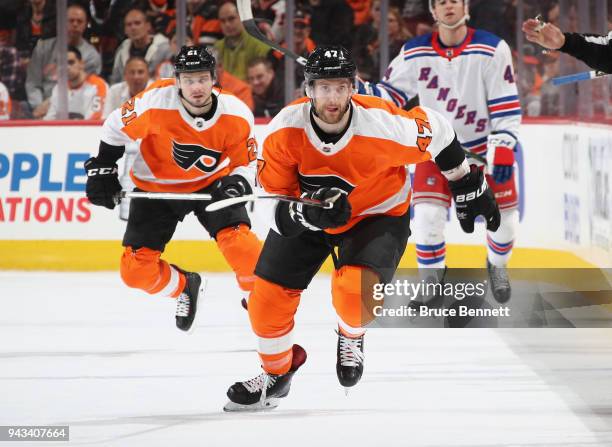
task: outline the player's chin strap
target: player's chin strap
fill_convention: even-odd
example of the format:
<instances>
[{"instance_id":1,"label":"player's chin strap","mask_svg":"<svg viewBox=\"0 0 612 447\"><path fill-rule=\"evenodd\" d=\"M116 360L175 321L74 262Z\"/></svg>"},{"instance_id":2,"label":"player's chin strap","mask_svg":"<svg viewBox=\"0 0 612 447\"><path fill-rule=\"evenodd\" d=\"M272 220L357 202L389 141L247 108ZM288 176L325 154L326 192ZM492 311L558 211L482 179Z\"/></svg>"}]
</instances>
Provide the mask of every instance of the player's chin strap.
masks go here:
<instances>
[{"instance_id":1,"label":"player's chin strap","mask_svg":"<svg viewBox=\"0 0 612 447\"><path fill-rule=\"evenodd\" d=\"M441 21L436 19L437 22L439 26L449 30L453 30L463 25L470 19L470 15L466 12L462 18L458 20L455 24L451 25L449 25Z\"/></svg>"}]
</instances>

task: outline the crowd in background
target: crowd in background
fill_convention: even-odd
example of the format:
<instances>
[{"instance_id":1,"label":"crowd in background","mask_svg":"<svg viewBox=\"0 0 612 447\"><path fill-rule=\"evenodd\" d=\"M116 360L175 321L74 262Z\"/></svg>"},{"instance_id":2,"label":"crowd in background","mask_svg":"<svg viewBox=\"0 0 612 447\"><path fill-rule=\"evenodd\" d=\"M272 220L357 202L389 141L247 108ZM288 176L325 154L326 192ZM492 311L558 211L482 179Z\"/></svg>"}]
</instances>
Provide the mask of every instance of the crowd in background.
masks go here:
<instances>
[{"instance_id":1,"label":"crowd in background","mask_svg":"<svg viewBox=\"0 0 612 447\"><path fill-rule=\"evenodd\" d=\"M174 0L69 0L67 13L69 117L75 119L100 119L156 79L173 76L173 58L176 53L176 14ZM57 106L56 21L56 0L0 0L0 119L55 119ZM218 82L221 87L237 95L253 110L256 117L273 117L285 104L283 57L245 32L233 0L187 0L187 43L208 45L218 61ZM305 57L317 44L336 43L351 49L357 63L360 77L365 80L378 80L380 71L380 0L296 0L294 15L294 52ZM524 113L529 116L560 115L560 91L547 81L559 74L559 53L545 52L528 43L523 46L520 61L516 46L516 0L471 0L469 26L489 30L506 40L513 49L518 82ZM389 57L394 58L407 40L432 31L435 27L426 0L390 0L387 18ZM262 32L270 39L285 45L285 0L252 0L253 11ZM546 21L558 24L560 12L558 0L529 1L525 17L541 14ZM576 11L571 9L564 31L576 31ZM608 96L601 93L601 114L606 115L610 107ZM302 73L298 65L295 71L295 86L302 84Z\"/></svg>"}]
</instances>

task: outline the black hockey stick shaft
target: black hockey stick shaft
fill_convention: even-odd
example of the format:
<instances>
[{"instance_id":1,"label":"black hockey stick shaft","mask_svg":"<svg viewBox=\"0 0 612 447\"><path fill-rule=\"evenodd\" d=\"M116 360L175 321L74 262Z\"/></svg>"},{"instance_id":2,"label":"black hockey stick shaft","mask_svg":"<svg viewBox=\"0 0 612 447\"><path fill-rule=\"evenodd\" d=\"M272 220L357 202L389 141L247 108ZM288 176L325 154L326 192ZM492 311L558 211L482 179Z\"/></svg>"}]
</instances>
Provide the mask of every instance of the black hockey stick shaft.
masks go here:
<instances>
[{"instance_id":1,"label":"black hockey stick shaft","mask_svg":"<svg viewBox=\"0 0 612 447\"><path fill-rule=\"evenodd\" d=\"M251 6L251 0L237 0L237 6L240 18L247 32L252 36L274 49L280 52L286 56L296 60L296 62L303 66L307 63L304 57L298 55L292 51L270 40L260 31L254 18L253 17Z\"/></svg>"}]
</instances>

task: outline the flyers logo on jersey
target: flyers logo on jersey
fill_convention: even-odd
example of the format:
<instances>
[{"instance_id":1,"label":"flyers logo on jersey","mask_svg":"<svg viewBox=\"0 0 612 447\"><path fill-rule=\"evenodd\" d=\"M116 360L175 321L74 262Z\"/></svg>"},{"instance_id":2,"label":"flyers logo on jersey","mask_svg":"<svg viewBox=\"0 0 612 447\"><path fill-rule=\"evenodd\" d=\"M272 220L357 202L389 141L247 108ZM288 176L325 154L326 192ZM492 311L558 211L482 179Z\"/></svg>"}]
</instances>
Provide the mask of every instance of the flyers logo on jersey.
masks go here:
<instances>
[{"instance_id":1,"label":"flyers logo on jersey","mask_svg":"<svg viewBox=\"0 0 612 447\"><path fill-rule=\"evenodd\" d=\"M298 179L300 186L301 192L308 192L315 191L322 187L330 187L337 188L349 194L352 192L355 186L350 183L342 177L335 175L305 175L298 172Z\"/></svg>"},{"instance_id":2,"label":"flyers logo on jersey","mask_svg":"<svg viewBox=\"0 0 612 447\"><path fill-rule=\"evenodd\" d=\"M172 155L175 162L183 169L187 171L193 167L195 167L205 173L210 173L215 170L221 158L221 152L215 151L196 144L181 144L174 141L172 143Z\"/></svg>"}]
</instances>

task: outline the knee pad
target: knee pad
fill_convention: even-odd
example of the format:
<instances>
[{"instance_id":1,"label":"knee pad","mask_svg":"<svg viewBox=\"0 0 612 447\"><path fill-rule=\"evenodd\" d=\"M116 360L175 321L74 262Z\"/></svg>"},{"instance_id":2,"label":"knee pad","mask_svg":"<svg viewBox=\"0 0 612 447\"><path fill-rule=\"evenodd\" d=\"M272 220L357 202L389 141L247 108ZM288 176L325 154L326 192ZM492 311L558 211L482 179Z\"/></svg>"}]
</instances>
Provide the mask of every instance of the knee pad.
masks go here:
<instances>
[{"instance_id":1,"label":"knee pad","mask_svg":"<svg viewBox=\"0 0 612 447\"><path fill-rule=\"evenodd\" d=\"M262 248L262 244L246 224L241 224L236 227L228 227L219 231L216 236L216 242L224 257L236 275L237 281L241 289L247 291L251 291L255 280L254 271L258 258Z\"/></svg>"},{"instance_id":2,"label":"knee pad","mask_svg":"<svg viewBox=\"0 0 612 447\"><path fill-rule=\"evenodd\" d=\"M276 284L257 277L248 302L248 311L251 324L253 330L257 336L268 338L280 337L291 331L294 325L293 318L299 304L302 291L300 290L288 289Z\"/></svg>"},{"instance_id":3,"label":"knee pad","mask_svg":"<svg viewBox=\"0 0 612 447\"><path fill-rule=\"evenodd\" d=\"M414 218L412 223L413 233L417 244L434 245L444 242L444 231L448 212L447 208L441 205L430 203L418 203L414 205Z\"/></svg>"},{"instance_id":4,"label":"knee pad","mask_svg":"<svg viewBox=\"0 0 612 447\"><path fill-rule=\"evenodd\" d=\"M185 283L185 277L167 263L160 259L161 252L144 247L134 250L129 246L125 248L121 261L120 268L121 278L128 287L141 289L150 294L155 294L176 297L183 290Z\"/></svg>"},{"instance_id":5,"label":"knee pad","mask_svg":"<svg viewBox=\"0 0 612 447\"><path fill-rule=\"evenodd\" d=\"M344 266L334 272L332 278L332 301L338 317L340 328L349 335L360 335L363 333L362 326L373 319L373 314L372 309L375 304L373 297L373 286L380 281L378 274L367 268L359 266Z\"/></svg>"}]
</instances>

